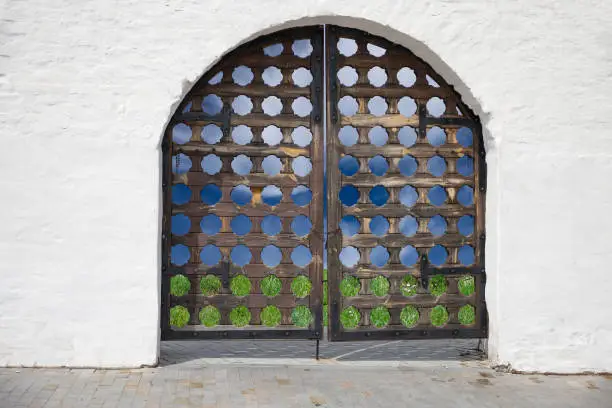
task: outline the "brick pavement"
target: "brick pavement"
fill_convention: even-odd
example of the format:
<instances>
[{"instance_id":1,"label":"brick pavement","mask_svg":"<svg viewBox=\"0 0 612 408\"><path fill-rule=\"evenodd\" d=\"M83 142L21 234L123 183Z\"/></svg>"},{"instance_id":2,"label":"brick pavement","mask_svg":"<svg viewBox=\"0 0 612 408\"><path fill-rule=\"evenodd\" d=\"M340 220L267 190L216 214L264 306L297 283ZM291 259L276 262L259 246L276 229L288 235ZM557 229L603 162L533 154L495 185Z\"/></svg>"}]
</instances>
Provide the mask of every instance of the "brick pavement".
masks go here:
<instances>
[{"instance_id":1,"label":"brick pavement","mask_svg":"<svg viewBox=\"0 0 612 408\"><path fill-rule=\"evenodd\" d=\"M37 407L143 407L385 407L406 406L429 407L590 407L612 407L612 376L566 376L514 375L491 370L469 343L431 344L412 342L323 344L321 350L323 359L318 362L310 358L315 349L302 342L271 342L267 344L248 342L229 342L224 345L213 342L169 342L163 344L160 367L121 370L0 368L0 408ZM293 354L286 358L289 349Z\"/></svg>"}]
</instances>

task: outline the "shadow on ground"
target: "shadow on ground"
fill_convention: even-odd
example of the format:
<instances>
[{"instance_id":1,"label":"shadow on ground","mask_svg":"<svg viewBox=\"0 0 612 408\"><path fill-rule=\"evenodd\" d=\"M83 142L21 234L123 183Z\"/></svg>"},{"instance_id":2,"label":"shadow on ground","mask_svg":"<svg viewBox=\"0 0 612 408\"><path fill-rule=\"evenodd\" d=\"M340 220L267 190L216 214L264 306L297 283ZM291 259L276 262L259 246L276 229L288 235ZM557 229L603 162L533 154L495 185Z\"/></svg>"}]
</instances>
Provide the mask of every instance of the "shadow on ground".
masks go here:
<instances>
[{"instance_id":1,"label":"shadow on ground","mask_svg":"<svg viewBox=\"0 0 612 408\"><path fill-rule=\"evenodd\" d=\"M343 361L476 361L486 359L478 339L460 339L448 340L414 340L347 342L320 342L320 359ZM161 341L160 365L165 366L203 359L314 359L316 351L316 342L307 340L226 340L222 341L210 340L188 340L184 341Z\"/></svg>"}]
</instances>

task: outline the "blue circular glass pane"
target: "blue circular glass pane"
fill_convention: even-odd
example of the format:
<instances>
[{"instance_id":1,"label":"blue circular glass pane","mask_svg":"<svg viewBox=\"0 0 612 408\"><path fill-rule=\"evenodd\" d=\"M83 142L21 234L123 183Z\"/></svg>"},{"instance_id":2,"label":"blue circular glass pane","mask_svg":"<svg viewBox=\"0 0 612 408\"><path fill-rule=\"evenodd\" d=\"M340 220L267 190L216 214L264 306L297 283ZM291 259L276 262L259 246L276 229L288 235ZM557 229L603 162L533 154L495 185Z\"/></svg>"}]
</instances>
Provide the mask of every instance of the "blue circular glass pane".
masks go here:
<instances>
[{"instance_id":1,"label":"blue circular glass pane","mask_svg":"<svg viewBox=\"0 0 612 408\"><path fill-rule=\"evenodd\" d=\"M242 65L235 68L232 73L232 78L235 83L241 86L245 86L249 84L254 78L253 71L248 67Z\"/></svg>"},{"instance_id":2,"label":"blue circular glass pane","mask_svg":"<svg viewBox=\"0 0 612 408\"><path fill-rule=\"evenodd\" d=\"M414 99L407 96L403 96L398 102L397 106L400 113L401 114L406 117L410 117L414 115L417 111L417 105Z\"/></svg>"},{"instance_id":3,"label":"blue circular glass pane","mask_svg":"<svg viewBox=\"0 0 612 408\"><path fill-rule=\"evenodd\" d=\"M338 166L342 174L346 176L352 176L358 172L359 168L359 163L357 159L352 156L347 155L341 158L338 163Z\"/></svg>"},{"instance_id":4,"label":"blue circular glass pane","mask_svg":"<svg viewBox=\"0 0 612 408\"><path fill-rule=\"evenodd\" d=\"M360 228L360 224L358 219L352 215L348 215L343 217L340 221L339 225L343 234L344 235L349 237L354 235L358 233Z\"/></svg>"},{"instance_id":5,"label":"blue circular glass pane","mask_svg":"<svg viewBox=\"0 0 612 408\"><path fill-rule=\"evenodd\" d=\"M283 134L280 128L274 125L269 125L264 128L261 134L263 141L270 146L275 146L281 143L283 139Z\"/></svg>"},{"instance_id":6,"label":"blue circular glass pane","mask_svg":"<svg viewBox=\"0 0 612 408\"><path fill-rule=\"evenodd\" d=\"M209 205L213 205L220 201L222 196L222 192L218 185L210 184L203 187L201 191L201 201L205 204Z\"/></svg>"},{"instance_id":7,"label":"blue circular glass pane","mask_svg":"<svg viewBox=\"0 0 612 408\"><path fill-rule=\"evenodd\" d=\"M374 126L376 127L371 128L368 134L369 139L371 144L379 147L383 146L387 143L388 139L388 135L387 131L384 127L378 126Z\"/></svg>"},{"instance_id":8,"label":"blue circular glass pane","mask_svg":"<svg viewBox=\"0 0 612 408\"><path fill-rule=\"evenodd\" d=\"M172 190L171 194L172 198L172 203L178 205L185 204L190 201L191 197L191 189L184 184L177 184L172 186Z\"/></svg>"},{"instance_id":9,"label":"blue circular glass pane","mask_svg":"<svg viewBox=\"0 0 612 408\"><path fill-rule=\"evenodd\" d=\"M230 197L234 203L240 206L246 205L250 203L253 195L249 187L245 185L239 185L234 187L230 193Z\"/></svg>"},{"instance_id":10,"label":"blue circular glass pane","mask_svg":"<svg viewBox=\"0 0 612 408\"><path fill-rule=\"evenodd\" d=\"M380 268L387 264L389 257L389 252L385 247L381 246L377 246L372 248L370 252L370 260L371 264L375 266Z\"/></svg>"},{"instance_id":11,"label":"blue circular glass pane","mask_svg":"<svg viewBox=\"0 0 612 408\"><path fill-rule=\"evenodd\" d=\"M375 116L383 116L386 112L388 108L388 104L384 98L380 96L374 96L368 101L367 106L370 113ZM377 145L380 146L382 145Z\"/></svg>"},{"instance_id":12,"label":"blue circular glass pane","mask_svg":"<svg viewBox=\"0 0 612 408\"><path fill-rule=\"evenodd\" d=\"M177 154L172 157L172 172L179 175L187 173L191 169L192 165L192 161L188 156L182 153Z\"/></svg>"},{"instance_id":13,"label":"blue circular glass pane","mask_svg":"<svg viewBox=\"0 0 612 408\"><path fill-rule=\"evenodd\" d=\"M459 233L465 236L469 236L469 235L473 234L474 228L474 220L473 216L467 215L463 215L465 216L460 217L457 223L457 227L459 231Z\"/></svg>"},{"instance_id":14,"label":"blue circular glass pane","mask_svg":"<svg viewBox=\"0 0 612 408\"><path fill-rule=\"evenodd\" d=\"M399 142L405 147L412 147L416 142L417 138L417 134L414 128L408 126L404 126L399 130L398 135Z\"/></svg>"},{"instance_id":15,"label":"blue circular glass pane","mask_svg":"<svg viewBox=\"0 0 612 408\"><path fill-rule=\"evenodd\" d=\"M382 236L386 234L389 228L389 224L388 220L384 217L379 214L370 220L369 226L371 233L377 236Z\"/></svg>"},{"instance_id":16,"label":"blue circular glass pane","mask_svg":"<svg viewBox=\"0 0 612 408\"><path fill-rule=\"evenodd\" d=\"M299 126L293 130L291 135L293 143L301 147L306 147L311 143L312 139L312 135L311 131L307 128L303 126Z\"/></svg>"},{"instance_id":17,"label":"blue circular glass pane","mask_svg":"<svg viewBox=\"0 0 612 408\"><path fill-rule=\"evenodd\" d=\"M267 215L262 219L261 224L261 228L263 232L267 235L272 236L279 234L282 229L282 222L279 216L273 215Z\"/></svg>"},{"instance_id":18,"label":"blue circular glass pane","mask_svg":"<svg viewBox=\"0 0 612 408\"><path fill-rule=\"evenodd\" d=\"M241 245L236 245L231 251L230 256L232 263L236 265L241 267L247 265L251 261L252 255L250 251L247 246Z\"/></svg>"},{"instance_id":19,"label":"blue circular glass pane","mask_svg":"<svg viewBox=\"0 0 612 408\"><path fill-rule=\"evenodd\" d=\"M428 198L431 204L436 205L434 206L439 206L443 205L446 200L447 196L446 192L444 188L440 186L434 186L429 190L428 194Z\"/></svg>"},{"instance_id":20,"label":"blue circular glass pane","mask_svg":"<svg viewBox=\"0 0 612 408\"><path fill-rule=\"evenodd\" d=\"M351 126L345 126L340 129L338 135L339 139L342 145L347 146L352 146L356 144L358 140L358 133L357 129Z\"/></svg>"},{"instance_id":21,"label":"blue circular glass pane","mask_svg":"<svg viewBox=\"0 0 612 408\"><path fill-rule=\"evenodd\" d=\"M437 177L441 177L445 173L447 165L445 159L440 156L434 156L428 160L427 165L428 170L433 176Z\"/></svg>"},{"instance_id":22,"label":"blue circular glass pane","mask_svg":"<svg viewBox=\"0 0 612 408\"><path fill-rule=\"evenodd\" d=\"M431 233L435 236L439 236L443 235L446 231L447 227L447 223L445 219L441 216L440 215L436 215L430 219L428 223L428 228Z\"/></svg>"},{"instance_id":23,"label":"blue circular glass pane","mask_svg":"<svg viewBox=\"0 0 612 408\"><path fill-rule=\"evenodd\" d=\"M264 264L269 267L275 267L280 264L282 258L282 254L281 250L277 247L273 245L268 245L262 249L261 254L261 259Z\"/></svg>"},{"instance_id":24,"label":"blue circular glass pane","mask_svg":"<svg viewBox=\"0 0 612 408\"><path fill-rule=\"evenodd\" d=\"M293 83L297 86L301 88L306 87L311 84L313 80L313 76L310 70L303 67L301 67L294 70L291 76Z\"/></svg>"},{"instance_id":25,"label":"blue circular glass pane","mask_svg":"<svg viewBox=\"0 0 612 408\"><path fill-rule=\"evenodd\" d=\"M309 158L302 156L300 156L292 160L292 169L295 175L299 177L306 177L312 170L312 164Z\"/></svg>"},{"instance_id":26,"label":"blue circular glass pane","mask_svg":"<svg viewBox=\"0 0 612 408\"><path fill-rule=\"evenodd\" d=\"M400 192L399 196L401 204L406 205L404 206L410 207L414 206L417 201L418 197L418 194L415 188L411 186L407 185L400 190Z\"/></svg>"},{"instance_id":27,"label":"blue circular glass pane","mask_svg":"<svg viewBox=\"0 0 612 408\"><path fill-rule=\"evenodd\" d=\"M464 147L471 147L473 143L473 134L470 128L462 127L457 131L456 136L457 142Z\"/></svg>"},{"instance_id":28,"label":"blue circular glass pane","mask_svg":"<svg viewBox=\"0 0 612 408\"><path fill-rule=\"evenodd\" d=\"M310 249L305 246L301 245L295 248L294 248L291 254L291 259L293 263L299 267L303 267L309 264L312 259L312 255Z\"/></svg>"},{"instance_id":29,"label":"blue circular glass pane","mask_svg":"<svg viewBox=\"0 0 612 408\"><path fill-rule=\"evenodd\" d=\"M465 245L460 248L459 249L458 254L458 258L459 262L463 265L471 265L475 262L475 257L474 248L468 245Z\"/></svg>"},{"instance_id":30,"label":"blue circular glass pane","mask_svg":"<svg viewBox=\"0 0 612 408\"><path fill-rule=\"evenodd\" d=\"M446 141L446 134L445 132L442 128L435 126L427 130L427 138L429 142L432 146L439 146L445 143Z\"/></svg>"},{"instance_id":31,"label":"blue circular glass pane","mask_svg":"<svg viewBox=\"0 0 612 408\"><path fill-rule=\"evenodd\" d=\"M402 234L409 237L415 235L417 231L418 227L418 223L416 219L412 216L404 216L401 220L399 224L399 229Z\"/></svg>"},{"instance_id":32,"label":"blue circular glass pane","mask_svg":"<svg viewBox=\"0 0 612 408\"><path fill-rule=\"evenodd\" d=\"M346 116L352 116L356 114L358 110L359 106L357 101L354 97L350 96L344 96L337 102L338 109L341 115Z\"/></svg>"},{"instance_id":33,"label":"blue circular glass pane","mask_svg":"<svg viewBox=\"0 0 612 408\"><path fill-rule=\"evenodd\" d=\"M368 165L371 172L376 176L382 176L388 171L389 167L387 160L383 156L377 155L369 160Z\"/></svg>"},{"instance_id":34,"label":"blue circular glass pane","mask_svg":"<svg viewBox=\"0 0 612 408\"><path fill-rule=\"evenodd\" d=\"M251 142L253 135L252 130L248 126L244 125L240 125L232 128L232 138L234 142L240 145L245 145Z\"/></svg>"},{"instance_id":35,"label":"blue circular glass pane","mask_svg":"<svg viewBox=\"0 0 612 408\"><path fill-rule=\"evenodd\" d=\"M282 198L282 193L281 189L276 186L272 185L270 186L266 186L262 191L261 196L264 203L270 206L276 206L281 202Z\"/></svg>"},{"instance_id":36,"label":"blue circular glass pane","mask_svg":"<svg viewBox=\"0 0 612 408\"><path fill-rule=\"evenodd\" d=\"M281 54L283 50L283 45L279 43L277 43L264 48L263 51L266 56L275 57Z\"/></svg>"},{"instance_id":37,"label":"blue circular glass pane","mask_svg":"<svg viewBox=\"0 0 612 408\"><path fill-rule=\"evenodd\" d=\"M245 215L241 214L231 219L230 226L234 234L241 236L249 233L252 227L252 223L250 219Z\"/></svg>"},{"instance_id":38,"label":"blue circular glass pane","mask_svg":"<svg viewBox=\"0 0 612 408\"><path fill-rule=\"evenodd\" d=\"M369 193L369 198L372 203L377 206L382 206L386 203L389 198L389 193L385 187L381 185L379 185L372 188Z\"/></svg>"},{"instance_id":39,"label":"blue circular glass pane","mask_svg":"<svg viewBox=\"0 0 612 408\"><path fill-rule=\"evenodd\" d=\"M212 124L210 124L203 127L201 133L201 140L209 144L216 144L222 139L223 133L219 126Z\"/></svg>"},{"instance_id":40,"label":"blue circular glass pane","mask_svg":"<svg viewBox=\"0 0 612 408\"><path fill-rule=\"evenodd\" d=\"M203 264L210 266L217 265L220 261L222 256L219 248L214 245L207 245L203 247L200 253L200 258Z\"/></svg>"},{"instance_id":41,"label":"blue circular glass pane","mask_svg":"<svg viewBox=\"0 0 612 408\"><path fill-rule=\"evenodd\" d=\"M202 159L201 162L202 171L207 174L214 175L220 172L222 168L222 161L219 157L214 154L209 154Z\"/></svg>"},{"instance_id":42,"label":"blue circular glass pane","mask_svg":"<svg viewBox=\"0 0 612 408\"><path fill-rule=\"evenodd\" d=\"M239 155L232 160L231 165L232 168L235 173L242 176L248 175L252 171L253 164L249 157L245 155Z\"/></svg>"},{"instance_id":43,"label":"blue circular glass pane","mask_svg":"<svg viewBox=\"0 0 612 408\"><path fill-rule=\"evenodd\" d=\"M295 204L299 206L304 206L309 204L312 199L312 193L310 189L305 186L301 185L296 187L292 190L291 197Z\"/></svg>"},{"instance_id":44,"label":"blue circular glass pane","mask_svg":"<svg viewBox=\"0 0 612 408\"><path fill-rule=\"evenodd\" d=\"M357 188L351 185L344 185L339 192L339 199L342 204L346 206L352 206L356 204L359 198L359 192Z\"/></svg>"},{"instance_id":45,"label":"blue circular glass pane","mask_svg":"<svg viewBox=\"0 0 612 408\"><path fill-rule=\"evenodd\" d=\"M175 265L180 266L187 264L190 258L190 252L188 247L182 244L178 244L171 247L171 263Z\"/></svg>"},{"instance_id":46,"label":"blue circular glass pane","mask_svg":"<svg viewBox=\"0 0 612 408\"><path fill-rule=\"evenodd\" d=\"M417 161L414 157L410 155L405 155L398 163L398 167L402 175L407 176L412 176L416 172L418 165Z\"/></svg>"},{"instance_id":47,"label":"blue circular glass pane","mask_svg":"<svg viewBox=\"0 0 612 408\"><path fill-rule=\"evenodd\" d=\"M282 168L282 161L276 156L272 155L264 158L262 162L262 166L263 170L266 175L273 176L277 175L281 172Z\"/></svg>"},{"instance_id":48,"label":"blue circular glass pane","mask_svg":"<svg viewBox=\"0 0 612 408\"><path fill-rule=\"evenodd\" d=\"M209 235L213 235L217 234L220 230L222 226L222 222L218 215L210 214L205 216L201 218L200 226L202 233Z\"/></svg>"},{"instance_id":49,"label":"blue circular glass pane","mask_svg":"<svg viewBox=\"0 0 612 408\"><path fill-rule=\"evenodd\" d=\"M409 245L406 245L400 252L400 260L402 264L406 266L410 266L414 265L417 261L419 257L419 255L417 251L413 246Z\"/></svg>"},{"instance_id":50,"label":"blue circular glass pane","mask_svg":"<svg viewBox=\"0 0 612 408\"><path fill-rule=\"evenodd\" d=\"M294 218L291 224L292 231L298 236L301 237L308 235L312 227L312 223L308 217L304 215L299 215Z\"/></svg>"},{"instance_id":51,"label":"blue circular glass pane","mask_svg":"<svg viewBox=\"0 0 612 408\"><path fill-rule=\"evenodd\" d=\"M458 173L464 176L468 177L472 175L474 171L474 162L472 157L468 156L463 156L456 161L456 169Z\"/></svg>"},{"instance_id":52,"label":"blue circular glass pane","mask_svg":"<svg viewBox=\"0 0 612 408\"><path fill-rule=\"evenodd\" d=\"M177 214L172 216L171 221L171 233L174 235L181 236L187 234L189 231L191 226L191 222L189 217L183 214Z\"/></svg>"},{"instance_id":53,"label":"blue circular glass pane","mask_svg":"<svg viewBox=\"0 0 612 408\"><path fill-rule=\"evenodd\" d=\"M174 143L180 144L184 144L190 141L192 136L192 132L191 128L187 125L182 123L179 123L173 127L172 134L172 139Z\"/></svg>"},{"instance_id":54,"label":"blue circular glass pane","mask_svg":"<svg viewBox=\"0 0 612 408\"><path fill-rule=\"evenodd\" d=\"M463 186L458 190L457 195L457 199L460 204L464 206L471 206L473 203L473 188L468 186Z\"/></svg>"},{"instance_id":55,"label":"blue circular glass pane","mask_svg":"<svg viewBox=\"0 0 612 408\"><path fill-rule=\"evenodd\" d=\"M440 245L436 245L430 249L428 253L428 259L430 263L434 265L439 266L445 263L447 259L448 255L447 249Z\"/></svg>"},{"instance_id":56,"label":"blue circular glass pane","mask_svg":"<svg viewBox=\"0 0 612 408\"><path fill-rule=\"evenodd\" d=\"M218 96L213 94L209 94L203 98L201 105L202 109L202 112L208 115L216 115L221 112L223 107L223 103L222 99Z\"/></svg>"},{"instance_id":57,"label":"blue circular glass pane","mask_svg":"<svg viewBox=\"0 0 612 408\"><path fill-rule=\"evenodd\" d=\"M339 255L339 259L342 264L346 267L352 267L358 264L360 259L360 253L355 247L349 246L348 247L344 247L341 251Z\"/></svg>"}]
</instances>

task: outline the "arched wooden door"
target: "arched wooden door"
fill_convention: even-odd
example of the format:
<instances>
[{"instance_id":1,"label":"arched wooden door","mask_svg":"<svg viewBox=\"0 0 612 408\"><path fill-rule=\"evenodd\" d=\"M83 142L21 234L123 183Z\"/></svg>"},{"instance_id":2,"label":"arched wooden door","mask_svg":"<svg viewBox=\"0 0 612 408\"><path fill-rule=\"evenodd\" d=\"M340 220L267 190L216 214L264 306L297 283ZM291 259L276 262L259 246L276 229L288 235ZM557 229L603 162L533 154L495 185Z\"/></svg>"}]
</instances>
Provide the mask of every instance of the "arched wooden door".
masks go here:
<instances>
[{"instance_id":1,"label":"arched wooden door","mask_svg":"<svg viewBox=\"0 0 612 408\"><path fill-rule=\"evenodd\" d=\"M405 339L466 337L487 337L487 317L484 299L484 202L486 170L480 124L473 112L461 101L460 97L430 66L403 47L360 31L331 26L327 30L328 106L327 138L328 194L328 246L331 340L350 340L392 338Z\"/></svg>"},{"instance_id":2,"label":"arched wooden door","mask_svg":"<svg viewBox=\"0 0 612 408\"><path fill-rule=\"evenodd\" d=\"M486 336L486 312L484 302L484 157L478 121L457 95L431 68L404 48L355 30L319 26L287 30L252 41L227 55L195 85L169 123L163 145L164 214L162 244L162 299L161 322L163 339L210 338L321 338L324 324L323 309L328 303L323 293L325 193L328 207L329 321L332 340L377 338L478 337ZM327 172L323 160L327 147Z\"/></svg>"}]
</instances>

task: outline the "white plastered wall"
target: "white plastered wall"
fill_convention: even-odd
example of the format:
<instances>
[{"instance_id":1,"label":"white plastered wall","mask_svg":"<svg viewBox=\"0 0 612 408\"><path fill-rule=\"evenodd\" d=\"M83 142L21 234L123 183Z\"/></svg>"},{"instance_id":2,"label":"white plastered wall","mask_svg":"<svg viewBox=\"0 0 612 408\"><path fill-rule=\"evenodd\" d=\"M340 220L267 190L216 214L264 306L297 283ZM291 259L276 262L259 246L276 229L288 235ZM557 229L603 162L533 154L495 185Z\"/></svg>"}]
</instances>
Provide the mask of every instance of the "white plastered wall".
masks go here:
<instances>
[{"instance_id":1,"label":"white plastered wall","mask_svg":"<svg viewBox=\"0 0 612 408\"><path fill-rule=\"evenodd\" d=\"M611 247L608 234L612 229L612 193L608 181L612 175L612 25L608 24L612 3L605 1L500 0L444 1L299 0L115 1L101 0L27 1L0 0L0 361L0 365L136 366L156 363L158 354L160 197L159 142L166 123L179 101L204 71L229 50L254 36L290 26L328 22L363 29L407 46L452 83L484 121L488 164L487 223L487 298L490 315L490 359L495 364L511 364L516 370L561 372L612 371L612 300Z\"/></svg>"}]
</instances>

